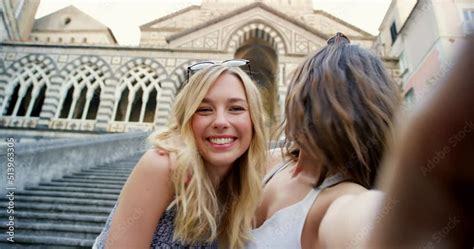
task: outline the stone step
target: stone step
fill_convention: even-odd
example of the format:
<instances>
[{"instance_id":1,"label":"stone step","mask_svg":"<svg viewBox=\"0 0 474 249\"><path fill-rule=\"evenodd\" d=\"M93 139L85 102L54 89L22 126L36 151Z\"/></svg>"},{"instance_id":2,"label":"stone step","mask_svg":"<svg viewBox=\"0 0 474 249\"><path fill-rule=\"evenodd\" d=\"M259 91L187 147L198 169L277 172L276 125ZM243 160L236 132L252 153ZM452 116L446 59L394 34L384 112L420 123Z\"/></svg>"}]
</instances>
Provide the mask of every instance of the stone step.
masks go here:
<instances>
[{"instance_id":1,"label":"stone step","mask_svg":"<svg viewBox=\"0 0 474 249\"><path fill-rule=\"evenodd\" d=\"M103 227L105 224L105 219L104 221L96 220L86 220L64 219L49 219L33 217L24 216L20 217L15 214L15 223L19 222L28 223L47 223L59 225L71 225L92 226L98 226ZM0 211L0 218L2 221L6 221L10 218L6 215L6 211L2 214ZM39 211L34 211L37 212Z\"/></svg>"},{"instance_id":2,"label":"stone step","mask_svg":"<svg viewBox=\"0 0 474 249\"><path fill-rule=\"evenodd\" d=\"M60 205L56 204L32 203L27 203L16 201L14 207L14 212L22 212L29 211L33 212L37 210L53 213L77 213L82 214L103 215L108 215L112 209L111 207L100 207L77 205L64 204ZM0 207L7 209L8 203L0 203Z\"/></svg>"},{"instance_id":3,"label":"stone step","mask_svg":"<svg viewBox=\"0 0 474 249\"><path fill-rule=\"evenodd\" d=\"M108 194L86 193L77 193L73 192L55 191L33 190L25 190L16 193L16 196L39 196L60 197L76 198L81 199L89 199L110 200L117 200L118 196L118 194Z\"/></svg>"},{"instance_id":4,"label":"stone step","mask_svg":"<svg viewBox=\"0 0 474 249\"><path fill-rule=\"evenodd\" d=\"M133 170L134 169L126 170L113 169L103 168L99 168L97 169L91 169L83 170L76 173L81 173L96 174L100 175L101 174L109 174L126 175L126 176L130 175Z\"/></svg>"},{"instance_id":5,"label":"stone step","mask_svg":"<svg viewBox=\"0 0 474 249\"><path fill-rule=\"evenodd\" d=\"M121 177L107 176L103 176L85 175L67 175L62 177L64 178L62 179L92 179L100 182L100 181L104 180L117 181L125 182L127 179L127 177Z\"/></svg>"},{"instance_id":6,"label":"stone step","mask_svg":"<svg viewBox=\"0 0 474 249\"><path fill-rule=\"evenodd\" d=\"M124 174L106 173L86 173L81 172L77 173L74 173L67 176L80 177L82 177L87 179L91 179L91 178L95 179L99 178L108 179L116 179L120 180L127 179L129 175L130 174Z\"/></svg>"},{"instance_id":7,"label":"stone step","mask_svg":"<svg viewBox=\"0 0 474 249\"><path fill-rule=\"evenodd\" d=\"M42 204L41 203L63 205L61 204L80 205L86 206L105 207L112 207L116 204L116 200L100 200L82 199L78 199L66 197L59 197L37 196L15 196L15 203L20 202L28 202ZM2 197L0 200L2 202L8 202L7 198Z\"/></svg>"},{"instance_id":8,"label":"stone step","mask_svg":"<svg viewBox=\"0 0 474 249\"><path fill-rule=\"evenodd\" d=\"M82 169L85 170L94 170L92 171L99 170L113 172L131 172L133 170L134 166L124 167L106 166L100 166L96 167L87 169Z\"/></svg>"},{"instance_id":9,"label":"stone step","mask_svg":"<svg viewBox=\"0 0 474 249\"><path fill-rule=\"evenodd\" d=\"M69 248L91 248L95 240L91 240L68 238L57 237L33 236L15 235L15 241L14 246L20 246L18 247L4 247L7 248L27 248L22 246L22 244L27 244L24 246L32 246L28 248L42 249ZM6 241L7 235L2 233L0 236L0 241ZM12 244L6 244L10 246Z\"/></svg>"},{"instance_id":10,"label":"stone step","mask_svg":"<svg viewBox=\"0 0 474 249\"><path fill-rule=\"evenodd\" d=\"M102 170L83 170L79 172L77 172L82 174L99 175L104 175L119 176L123 176L127 177L130 175L131 171L120 171Z\"/></svg>"},{"instance_id":11,"label":"stone step","mask_svg":"<svg viewBox=\"0 0 474 249\"><path fill-rule=\"evenodd\" d=\"M99 181L92 179L80 179L68 178L66 179L53 179L52 182L60 182L77 183L96 183ZM110 180L100 180L99 183L102 184L109 184L112 186L114 185L122 187L125 182L126 181Z\"/></svg>"},{"instance_id":12,"label":"stone step","mask_svg":"<svg viewBox=\"0 0 474 249\"><path fill-rule=\"evenodd\" d=\"M137 161L131 162L112 163L105 164L99 165L98 165L94 168L99 168L103 167L112 168L129 169L133 168L136 164L137 164L138 160Z\"/></svg>"},{"instance_id":13,"label":"stone step","mask_svg":"<svg viewBox=\"0 0 474 249\"><path fill-rule=\"evenodd\" d=\"M29 187L25 189L28 190L35 190L56 191L74 192L83 193L90 193L109 194L120 194L121 190L113 189L90 188L76 187L68 187L64 186L60 187L56 186L38 186L36 187Z\"/></svg>"},{"instance_id":14,"label":"stone step","mask_svg":"<svg viewBox=\"0 0 474 249\"><path fill-rule=\"evenodd\" d=\"M16 222L15 225L15 235L42 236L47 236L71 238L86 239L95 239L99 235L102 230L102 226L98 225L93 226L77 225L54 224L42 222L43 223ZM7 226L3 224L0 226L6 230Z\"/></svg>"},{"instance_id":15,"label":"stone step","mask_svg":"<svg viewBox=\"0 0 474 249\"><path fill-rule=\"evenodd\" d=\"M99 172L97 173L104 172L108 172L125 173L129 173L133 171L133 168L124 169L116 168L109 168L101 167L98 167L94 168L83 169L79 172Z\"/></svg>"},{"instance_id":16,"label":"stone step","mask_svg":"<svg viewBox=\"0 0 474 249\"><path fill-rule=\"evenodd\" d=\"M26 218L30 220L35 220L39 221L52 220L75 221L81 221L97 223L105 223L108 215L101 215L79 214L72 215L70 214L65 214L51 213L43 211L38 210L34 212L29 211L15 212L14 217L20 221L26 222L21 218ZM4 210L0 210L0 218L1 216L3 221L5 218L11 216Z\"/></svg>"},{"instance_id":17,"label":"stone step","mask_svg":"<svg viewBox=\"0 0 474 249\"><path fill-rule=\"evenodd\" d=\"M118 162L114 162L79 171L65 176L61 179L56 179L33 186L29 186L24 190L15 192L15 243L13 247L11 243L6 243L6 233L0 234L0 248L45 248L51 249L64 248L90 248L105 224L106 220L115 204L123 186L142 154ZM6 197L0 197L0 220L8 220L9 215L7 211L8 201ZM0 228L6 228L6 223L1 223Z\"/></svg>"},{"instance_id":18,"label":"stone step","mask_svg":"<svg viewBox=\"0 0 474 249\"><path fill-rule=\"evenodd\" d=\"M39 184L39 186L58 187L72 187L87 188L91 188L95 189L99 188L100 189L108 189L121 190L122 186L106 184L94 183L79 183L61 182L44 182Z\"/></svg>"},{"instance_id":19,"label":"stone step","mask_svg":"<svg viewBox=\"0 0 474 249\"><path fill-rule=\"evenodd\" d=\"M105 165L99 166L87 169L83 169L86 170L100 170L115 171L122 172L120 171L127 172L131 172L135 166L135 165L132 164L125 167L124 165L123 167L121 166L109 165L111 166Z\"/></svg>"}]
</instances>

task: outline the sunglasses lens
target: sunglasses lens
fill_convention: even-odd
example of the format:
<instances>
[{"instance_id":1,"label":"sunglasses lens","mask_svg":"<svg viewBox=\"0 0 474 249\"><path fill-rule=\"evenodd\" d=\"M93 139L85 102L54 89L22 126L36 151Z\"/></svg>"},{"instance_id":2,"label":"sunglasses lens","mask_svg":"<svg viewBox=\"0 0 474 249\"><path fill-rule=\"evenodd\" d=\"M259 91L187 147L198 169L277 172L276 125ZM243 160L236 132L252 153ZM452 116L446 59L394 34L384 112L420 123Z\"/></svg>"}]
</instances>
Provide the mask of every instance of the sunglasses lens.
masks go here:
<instances>
[{"instance_id":1,"label":"sunglasses lens","mask_svg":"<svg viewBox=\"0 0 474 249\"><path fill-rule=\"evenodd\" d=\"M189 67L189 70L194 71L198 71L202 69L210 66L214 64L213 62L200 62L202 63L198 63L193 65Z\"/></svg>"},{"instance_id":2,"label":"sunglasses lens","mask_svg":"<svg viewBox=\"0 0 474 249\"><path fill-rule=\"evenodd\" d=\"M233 67L238 67L243 66L248 64L248 61L246 60L229 60L222 63L222 64L226 66Z\"/></svg>"},{"instance_id":3,"label":"sunglasses lens","mask_svg":"<svg viewBox=\"0 0 474 249\"><path fill-rule=\"evenodd\" d=\"M188 79L196 72L203 69L216 64L215 62L210 61L206 61L204 62L200 62L192 65L187 68L188 69L186 75L186 82L190 80ZM250 68L250 63L248 60L242 59L230 59L232 60L227 60L221 63L222 65L230 67L235 67L248 66L248 72L250 75L252 74Z\"/></svg>"}]
</instances>

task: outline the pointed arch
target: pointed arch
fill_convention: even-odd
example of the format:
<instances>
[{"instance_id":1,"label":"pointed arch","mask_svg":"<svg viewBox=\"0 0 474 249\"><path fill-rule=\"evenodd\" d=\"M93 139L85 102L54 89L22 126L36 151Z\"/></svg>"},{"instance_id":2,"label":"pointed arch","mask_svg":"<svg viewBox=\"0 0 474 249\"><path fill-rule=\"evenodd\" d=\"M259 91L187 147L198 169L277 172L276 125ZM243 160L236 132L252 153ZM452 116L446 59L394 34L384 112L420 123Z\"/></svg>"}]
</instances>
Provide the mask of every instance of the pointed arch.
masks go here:
<instances>
[{"instance_id":1,"label":"pointed arch","mask_svg":"<svg viewBox=\"0 0 474 249\"><path fill-rule=\"evenodd\" d=\"M228 49L226 50L233 53L247 41L251 39L256 38L263 40L269 43L272 48L276 51L278 55L282 55L287 53L288 49L288 44L283 37L280 32L270 25L265 23L266 22L258 21L259 22L252 21L241 26L233 31L227 40L224 47Z\"/></svg>"},{"instance_id":2,"label":"pointed arch","mask_svg":"<svg viewBox=\"0 0 474 249\"><path fill-rule=\"evenodd\" d=\"M101 58L94 56L81 56L66 65L60 73L65 80L63 84L60 87L60 101L54 118L64 118L70 120L74 119L83 120L95 120L97 116L100 100L101 93L105 87L105 78L111 77L111 70L109 65Z\"/></svg>"},{"instance_id":3,"label":"pointed arch","mask_svg":"<svg viewBox=\"0 0 474 249\"><path fill-rule=\"evenodd\" d=\"M161 82L167 79L168 75L165 68L161 64L154 60L147 58L137 58L128 62L118 70L117 74L119 78L118 84L115 88L114 93L114 105L112 113L112 117L114 121L134 122L143 123L153 123L156 116L157 105L161 92Z\"/></svg>"},{"instance_id":4,"label":"pointed arch","mask_svg":"<svg viewBox=\"0 0 474 249\"><path fill-rule=\"evenodd\" d=\"M170 75L170 79L174 82L175 82L176 90L179 91L187 80L189 80L186 78L187 72L187 68L190 66L202 60L191 59L193 60L188 60L185 62L179 65L172 71Z\"/></svg>"},{"instance_id":5,"label":"pointed arch","mask_svg":"<svg viewBox=\"0 0 474 249\"><path fill-rule=\"evenodd\" d=\"M0 108L0 115L16 117L39 117L45 98L46 89L50 86L50 77L57 72L57 68L52 59L46 55L40 54L29 54L14 62L6 71L6 76L12 80L7 83L5 89L5 97Z\"/></svg>"}]
</instances>

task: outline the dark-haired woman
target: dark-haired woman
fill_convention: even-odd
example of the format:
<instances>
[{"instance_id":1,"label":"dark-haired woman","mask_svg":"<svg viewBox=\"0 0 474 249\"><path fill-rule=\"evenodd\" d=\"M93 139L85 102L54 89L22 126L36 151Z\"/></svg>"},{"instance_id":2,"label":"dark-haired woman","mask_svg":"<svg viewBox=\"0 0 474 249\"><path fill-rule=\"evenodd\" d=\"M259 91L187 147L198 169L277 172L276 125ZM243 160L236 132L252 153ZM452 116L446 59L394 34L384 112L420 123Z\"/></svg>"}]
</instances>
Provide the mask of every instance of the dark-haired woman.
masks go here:
<instances>
[{"instance_id":1,"label":"dark-haired woman","mask_svg":"<svg viewBox=\"0 0 474 249\"><path fill-rule=\"evenodd\" d=\"M321 248L326 246L324 241L331 236L331 232L321 231L320 225L329 207L336 199L366 192L373 184L381 158L387 143L387 134L391 134L395 115L400 105L400 96L398 88L385 71L382 61L374 54L356 45L351 45L348 38L340 33L328 40L329 44L305 60L297 69L289 84L286 100L286 116L282 128L286 134L285 149L286 158L283 162L274 166L264 181L263 198L262 203L257 211L255 228L252 232L254 239L248 244L248 248ZM342 229L335 226L328 229Z\"/></svg>"}]
</instances>

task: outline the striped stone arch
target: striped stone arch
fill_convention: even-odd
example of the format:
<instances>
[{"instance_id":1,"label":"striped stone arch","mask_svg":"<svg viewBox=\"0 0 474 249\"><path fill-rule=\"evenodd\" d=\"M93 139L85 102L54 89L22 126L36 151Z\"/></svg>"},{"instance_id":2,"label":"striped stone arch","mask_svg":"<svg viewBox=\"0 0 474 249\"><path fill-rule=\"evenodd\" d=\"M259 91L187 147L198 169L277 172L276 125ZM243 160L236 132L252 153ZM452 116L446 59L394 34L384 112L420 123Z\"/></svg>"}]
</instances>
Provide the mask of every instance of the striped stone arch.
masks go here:
<instances>
[{"instance_id":1,"label":"striped stone arch","mask_svg":"<svg viewBox=\"0 0 474 249\"><path fill-rule=\"evenodd\" d=\"M78 70L81 66L86 65L93 67L93 69L96 73L99 78L103 80L112 77L112 70L110 66L106 61L99 57L95 56L89 56L85 55L73 60L64 66L61 70L59 74L64 80L66 80L71 77L71 74ZM100 71L100 76L98 75ZM106 85L102 86L103 87Z\"/></svg>"},{"instance_id":2,"label":"striped stone arch","mask_svg":"<svg viewBox=\"0 0 474 249\"><path fill-rule=\"evenodd\" d=\"M57 68L53 60L49 57L43 54L29 54L21 58L5 69L3 77L5 80L1 95L4 97L0 106L0 116L5 115L15 117L41 117L47 103L47 92L51 86L51 77L57 73Z\"/></svg>"},{"instance_id":3,"label":"striped stone arch","mask_svg":"<svg viewBox=\"0 0 474 249\"><path fill-rule=\"evenodd\" d=\"M188 66L192 65L198 62L202 61L203 60L198 60L192 59L194 60L189 60L183 63L176 67L175 68L170 74L170 78L174 83L175 81L175 90L177 90L181 89L182 85L187 81L187 70Z\"/></svg>"},{"instance_id":4,"label":"striped stone arch","mask_svg":"<svg viewBox=\"0 0 474 249\"><path fill-rule=\"evenodd\" d=\"M288 46L280 32L271 26L263 22L251 22L237 28L232 34L227 41L225 46L227 49L227 51L233 53L242 45L248 40L252 38L258 38L268 42L273 48L278 55L286 54L288 50Z\"/></svg>"},{"instance_id":5,"label":"striped stone arch","mask_svg":"<svg viewBox=\"0 0 474 249\"><path fill-rule=\"evenodd\" d=\"M155 60L150 58L142 58L138 57L140 58L132 58L117 69L114 74L114 75L118 81L119 80L127 74L131 70L139 66L145 66L150 68L156 72L160 79L168 78L168 74L165 68L162 64Z\"/></svg>"},{"instance_id":6,"label":"striped stone arch","mask_svg":"<svg viewBox=\"0 0 474 249\"><path fill-rule=\"evenodd\" d=\"M114 100L112 112L112 120L122 122L154 123L156 120L161 98L162 90L162 84L169 79L166 69L158 62L149 58L135 58L125 63L116 73L118 80L113 92L113 98Z\"/></svg>"},{"instance_id":7,"label":"striped stone arch","mask_svg":"<svg viewBox=\"0 0 474 249\"><path fill-rule=\"evenodd\" d=\"M94 56L81 56L64 66L60 73L61 82L56 82L55 87L57 88L59 103L54 116L56 118L60 118L80 120L95 120L99 113L99 108L101 104L103 93L107 87L104 79L110 78L112 74L111 68L102 58Z\"/></svg>"},{"instance_id":8,"label":"striped stone arch","mask_svg":"<svg viewBox=\"0 0 474 249\"><path fill-rule=\"evenodd\" d=\"M47 74L53 75L57 73L58 69L56 65L53 60L48 56L44 54L29 54L17 60L9 66L6 70L6 75L10 77L11 77L16 73L24 68L25 65L32 63L40 64L44 64L46 72L51 72Z\"/></svg>"},{"instance_id":9,"label":"striped stone arch","mask_svg":"<svg viewBox=\"0 0 474 249\"><path fill-rule=\"evenodd\" d=\"M164 126L168 123L173 103L177 94L183 85L186 80L186 75L187 67L202 60L187 60L187 61L179 65L171 72L168 80L164 82L161 95L161 98L158 104L157 117L155 121L155 126L159 127Z\"/></svg>"}]
</instances>

